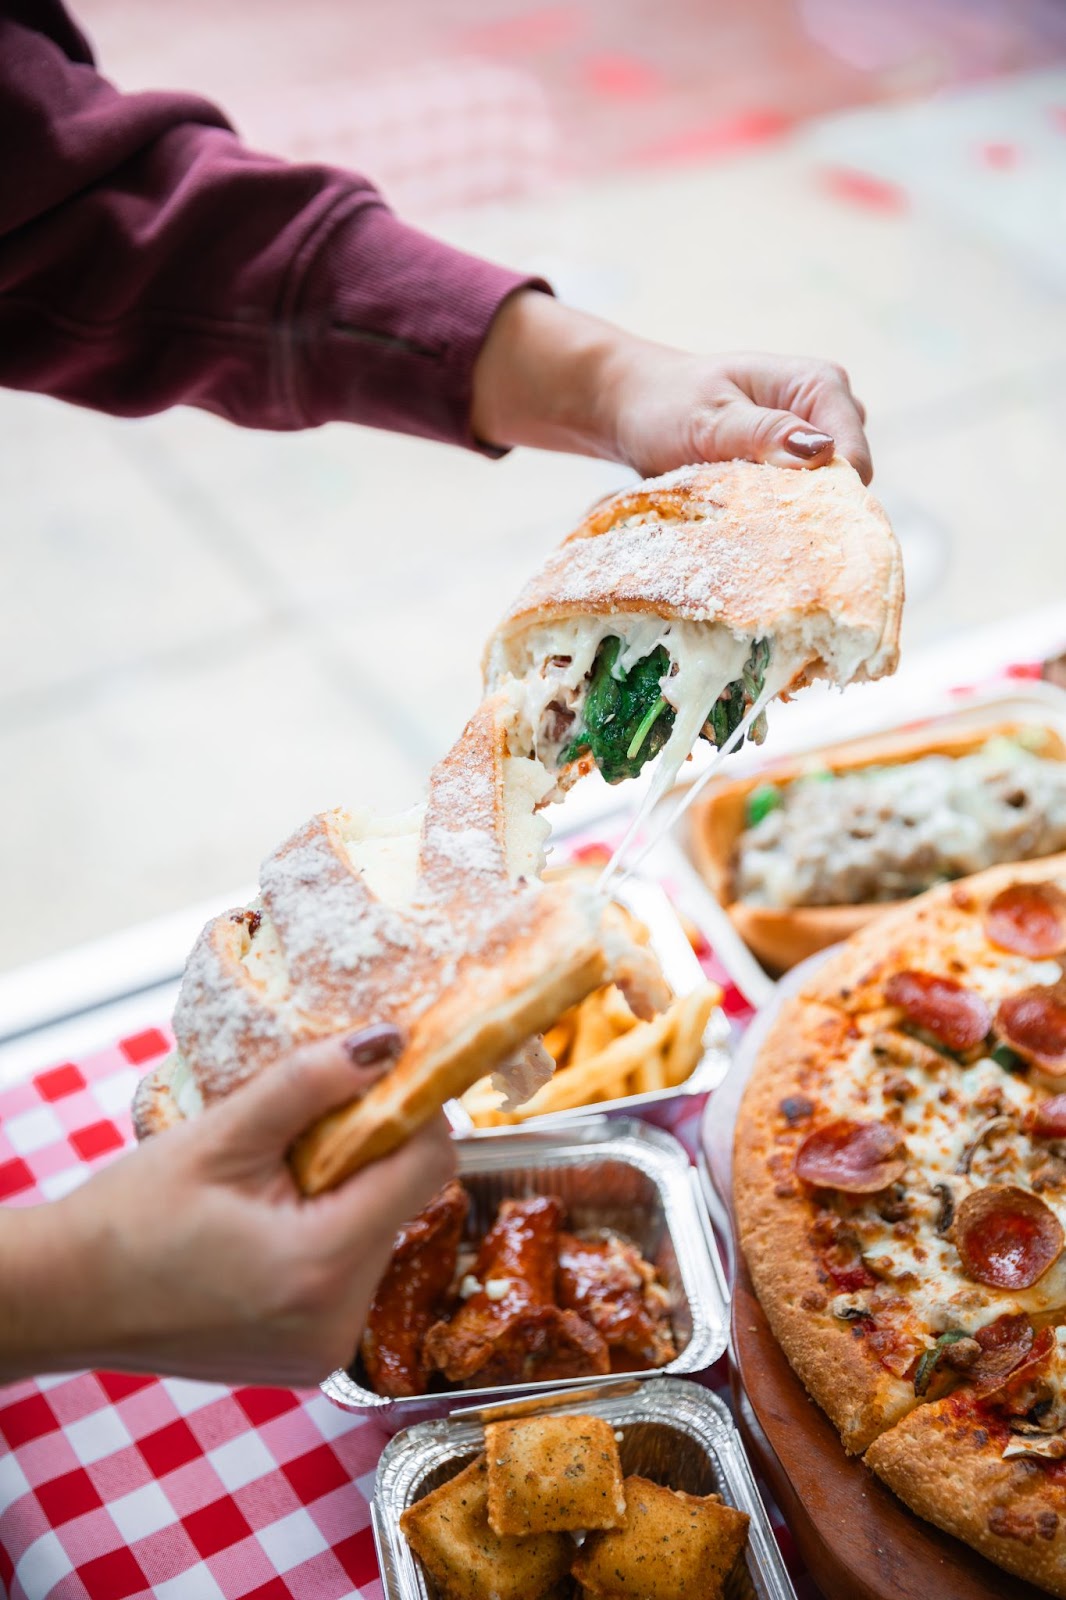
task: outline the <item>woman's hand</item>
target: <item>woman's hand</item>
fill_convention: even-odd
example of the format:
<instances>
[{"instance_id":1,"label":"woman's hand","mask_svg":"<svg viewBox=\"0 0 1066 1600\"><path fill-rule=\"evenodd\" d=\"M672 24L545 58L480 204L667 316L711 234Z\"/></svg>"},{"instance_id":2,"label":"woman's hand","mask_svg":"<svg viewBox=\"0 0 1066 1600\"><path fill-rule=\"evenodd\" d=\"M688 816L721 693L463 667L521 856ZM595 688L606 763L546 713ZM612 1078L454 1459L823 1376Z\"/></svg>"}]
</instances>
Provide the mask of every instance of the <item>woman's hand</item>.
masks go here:
<instances>
[{"instance_id":1,"label":"woman's hand","mask_svg":"<svg viewBox=\"0 0 1066 1600\"><path fill-rule=\"evenodd\" d=\"M451 1176L455 1162L443 1118L327 1195L308 1200L299 1195L285 1160L290 1145L314 1120L366 1090L383 1069L365 1058L390 1052L389 1030L371 1030L343 1044L333 1041L298 1051L195 1119L157 1136L54 1204L0 1213L0 1269L6 1289L0 1309L0 1380L88 1365L250 1384L312 1385L355 1354L369 1302L388 1261L395 1234Z\"/></svg>"},{"instance_id":2,"label":"woman's hand","mask_svg":"<svg viewBox=\"0 0 1066 1600\"><path fill-rule=\"evenodd\" d=\"M838 453L850 461L867 483L873 467L863 428L864 413L842 368L826 361L760 354L696 356L641 340L565 306L539 292L526 289L506 301L494 321L475 369L472 426L479 441L497 445L523 444L620 460L647 477L693 462L739 458L791 467L821 466Z\"/></svg>"}]
</instances>

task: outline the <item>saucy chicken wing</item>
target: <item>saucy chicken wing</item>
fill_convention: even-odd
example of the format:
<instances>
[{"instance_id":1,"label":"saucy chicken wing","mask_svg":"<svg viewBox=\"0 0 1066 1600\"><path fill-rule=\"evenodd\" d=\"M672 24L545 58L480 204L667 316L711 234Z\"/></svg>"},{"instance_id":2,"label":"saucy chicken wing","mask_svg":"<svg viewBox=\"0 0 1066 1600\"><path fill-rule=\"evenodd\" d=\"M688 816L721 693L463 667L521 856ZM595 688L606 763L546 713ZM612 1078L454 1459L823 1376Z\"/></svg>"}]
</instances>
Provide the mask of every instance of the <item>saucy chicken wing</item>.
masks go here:
<instances>
[{"instance_id":1,"label":"saucy chicken wing","mask_svg":"<svg viewBox=\"0 0 1066 1600\"><path fill-rule=\"evenodd\" d=\"M542 1196L529 1199L504 1201L472 1267L473 1291L451 1320L438 1322L426 1335L423 1353L427 1368L439 1368L451 1382L482 1385L520 1383L604 1374L611 1368L604 1338L575 1311L561 1309L554 1303L559 1233L564 1214L563 1204L556 1197Z\"/></svg>"},{"instance_id":2,"label":"saucy chicken wing","mask_svg":"<svg viewBox=\"0 0 1066 1600\"><path fill-rule=\"evenodd\" d=\"M370 1384L378 1394L392 1398L424 1394L428 1376L422 1360L422 1343L428 1329L441 1314L455 1274L460 1241L469 1206L469 1198L460 1183L452 1179L414 1220L400 1230L388 1267L371 1304L360 1349Z\"/></svg>"},{"instance_id":3,"label":"saucy chicken wing","mask_svg":"<svg viewBox=\"0 0 1066 1600\"><path fill-rule=\"evenodd\" d=\"M664 1366L676 1356L668 1314L668 1296L653 1270L634 1245L612 1234L586 1239L562 1232L559 1237L557 1289L559 1306L577 1313L599 1332L609 1348L613 1372Z\"/></svg>"}]
</instances>

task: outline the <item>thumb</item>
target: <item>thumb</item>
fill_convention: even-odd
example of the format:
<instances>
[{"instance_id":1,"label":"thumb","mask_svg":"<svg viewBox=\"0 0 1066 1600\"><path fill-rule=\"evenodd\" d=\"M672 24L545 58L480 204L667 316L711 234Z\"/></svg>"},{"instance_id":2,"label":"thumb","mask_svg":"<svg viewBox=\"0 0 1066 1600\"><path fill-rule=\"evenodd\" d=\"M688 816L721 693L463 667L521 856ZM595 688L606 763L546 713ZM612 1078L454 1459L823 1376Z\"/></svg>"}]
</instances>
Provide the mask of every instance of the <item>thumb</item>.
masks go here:
<instances>
[{"instance_id":1,"label":"thumb","mask_svg":"<svg viewBox=\"0 0 1066 1600\"><path fill-rule=\"evenodd\" d=\"M822 466L828 463L834 455L835 443L831 436L812 427L811 423L792 412L762 408L739 395L708 415L695 432L695 442L704 460L712 461L741 459L784 467Z\"/></svg>"},{"instance_id":2,"label":"thumb","mask_svg":"<svg viewBox=\"0 0 1066 1600\"><path fill-rule=\"evenodd\" d=\"M299 1048L264 1070L212 1109L218 1140L251 1155L282 1156L296 1139L322 1116L363 1096L389 1069L404 1047L399 1029L383 1024L364 1029L348 1036L326 1040Z\"/></svg>"}]
</instances>

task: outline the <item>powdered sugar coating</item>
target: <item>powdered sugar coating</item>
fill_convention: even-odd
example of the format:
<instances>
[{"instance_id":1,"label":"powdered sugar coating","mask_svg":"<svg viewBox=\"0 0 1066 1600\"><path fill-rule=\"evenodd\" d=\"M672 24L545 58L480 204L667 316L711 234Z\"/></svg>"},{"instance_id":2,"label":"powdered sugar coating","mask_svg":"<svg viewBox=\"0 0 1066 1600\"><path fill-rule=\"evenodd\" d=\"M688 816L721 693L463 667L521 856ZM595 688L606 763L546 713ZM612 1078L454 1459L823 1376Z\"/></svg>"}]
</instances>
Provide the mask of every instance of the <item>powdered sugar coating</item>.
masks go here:
<instances>
[{"instance_id":1,"label":"powdered sugar coating","mask_svg":"<svg viewBox=\"0 0 1066 1600\"><path fill-rule=\"evenodd\" d=\"M227 1093L253 1074L266 1059L273 1060L307 1034L306 1021L287 1004L269 1005L240 965L240 940L231 912L210 921L202 931L188 959L173 1018L174 1031L179 1051L191 1064L207 1098Z\"/></svg>"},{"instance_id":2,"label":"powdered sugar coating","mask_svg":"<svg viewBox=\"0 0 1066 1600\"><path fill-rule=\"evenodd\" d=\"M717 622L739 637L757 638L824 617L826 634L840 630L862 635L872 646L857 675L876 677L894 666L903 574L898 546L882 510L846 461L813 470L791 470L744 461L686 467L626 490L597 506L522 591L491 642L486 657L487 684L498 685L512 669L519 639L528 628L571 617L631 612L693 622Z\"/></svg>"},{"instance_id":3,"label":"powdered sugar coating","mask_svg":"<svg viewBox=\"0 0 1066 1600\"><path fill-rule=\"evenodd\" d=\"M415 1040L438 1001L460 982L475 1009L483 975L504 963L516 941L537 936L542 887L513 884L508 877L504 847L502 762L506 757L507 699L501 696L482 705L455 747L433 773L420 832L418 876L409 903L390 905L370 891L348 848L359 836L360 820L341 810L313 817L264 862L260 873L262 918L253 924L237 913L208 925L190 957L174 1017L179 1044L205 1101L214 1099L300 1042L377 1022L396 1022ZM256 975L241 958L257 938L270 958Z\"/></svg>"}]
</instances>

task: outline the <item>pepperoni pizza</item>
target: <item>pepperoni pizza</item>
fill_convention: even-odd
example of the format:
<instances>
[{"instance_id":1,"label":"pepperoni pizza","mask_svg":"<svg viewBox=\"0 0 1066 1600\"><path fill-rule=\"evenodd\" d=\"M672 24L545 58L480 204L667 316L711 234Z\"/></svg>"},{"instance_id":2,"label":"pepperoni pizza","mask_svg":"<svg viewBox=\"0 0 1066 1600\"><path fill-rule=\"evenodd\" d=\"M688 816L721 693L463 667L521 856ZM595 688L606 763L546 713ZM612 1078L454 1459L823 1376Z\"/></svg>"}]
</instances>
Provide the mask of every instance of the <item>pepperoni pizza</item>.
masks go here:
<instances>
[{"instance_id":1,"label":"pepperoni pizza","mask_svg":"<svg viewBox=\"0 0 1066 1600\"><path fill-rule=\"evenodd\" d=\"M1066 1598L1066 856L992 870L935 890L883 916L835 953L783 1008L763 1046L741 1108L735 1150L735 1199L739 1234L760 1301L794 1369L855 1452L913 1509L1017 1574Z\"/></svg>"}]
</instances>

